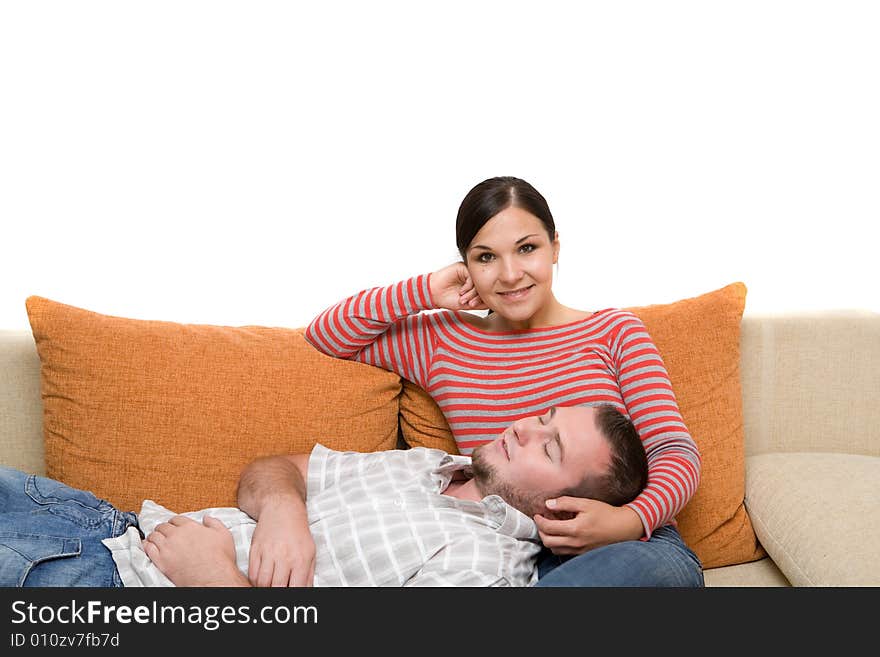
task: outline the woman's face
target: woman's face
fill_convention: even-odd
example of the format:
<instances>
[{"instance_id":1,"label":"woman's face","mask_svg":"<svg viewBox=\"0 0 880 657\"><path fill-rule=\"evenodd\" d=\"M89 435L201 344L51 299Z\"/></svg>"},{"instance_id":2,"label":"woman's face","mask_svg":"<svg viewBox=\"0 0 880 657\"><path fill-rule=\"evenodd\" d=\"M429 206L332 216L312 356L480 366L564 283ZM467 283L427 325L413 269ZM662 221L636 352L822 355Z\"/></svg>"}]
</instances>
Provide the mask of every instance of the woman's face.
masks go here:
<instances>
[{"instance_id":1,"label":"woman's face","mask_svg":"<svg viewBox=\"0 0 880 657\"><path fill-rule=\"evenodd\" d=\"M552 300L552 268L558 259L559 243L557 234L551 242L544 224L536 217L527 211L511 205L490 219L475 236L465 253L466 265L479 296L492 311L512 322L527 322Z\"/></svg>"}]
</instances>

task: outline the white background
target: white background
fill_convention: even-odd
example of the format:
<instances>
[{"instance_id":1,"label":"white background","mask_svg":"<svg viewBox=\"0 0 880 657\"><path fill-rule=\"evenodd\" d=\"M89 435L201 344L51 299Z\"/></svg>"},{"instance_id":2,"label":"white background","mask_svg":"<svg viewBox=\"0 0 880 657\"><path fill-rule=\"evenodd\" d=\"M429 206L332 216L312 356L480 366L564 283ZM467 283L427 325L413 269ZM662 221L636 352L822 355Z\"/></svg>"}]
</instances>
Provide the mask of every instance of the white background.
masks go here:
<instances>
[{"instance_id":1,"label":"white background","mask_svg":"<svg viewBox=\"0 0 880 657\"><path fill-rule=\"evenodd\" d=\"M174 2L3 2L0 13L0 329L28 329L24 300L32 293L107 314L183 322L301 326L325 306L358 290L440 268L455 259L454 220L460 199L475 183L494 175L516 175L530 181L548 198L562 242L556 294L563 303L583 309L669 302L743 280L749 288L746 313L856 308L880 311L876 229L880 207L880 3L835 1L639 2L389 2Z\"/></svg>"}]
</instances>

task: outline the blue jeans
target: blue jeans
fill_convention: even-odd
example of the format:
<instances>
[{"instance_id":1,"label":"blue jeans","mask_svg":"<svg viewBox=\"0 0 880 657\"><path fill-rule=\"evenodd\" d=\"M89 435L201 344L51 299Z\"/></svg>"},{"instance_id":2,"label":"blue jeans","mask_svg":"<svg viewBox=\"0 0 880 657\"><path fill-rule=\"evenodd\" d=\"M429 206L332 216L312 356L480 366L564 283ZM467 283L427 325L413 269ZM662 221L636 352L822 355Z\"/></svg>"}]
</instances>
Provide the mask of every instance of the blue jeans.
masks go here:
<instances>
[{"instance_id":1,"label":"blue jeans","mask_svg":"<svg viewBox=\"0 0 880 657\"><path fill-rule=\"evenodd\" d=\"M535 586L548 587L704 587L704 582L701 564L698 558L686 545L675 526L667 525L656 530L648 541L626 541L601 547L573 557L561 557L554 555L545 547L539 556L539 579Z\"/></svg>"},{"instance_id":2,"label":"blue jeans","mask_svg":"<svg viewBox=\"0 0 880 657\"><path fill-rule=\"evenodd\" d=\"M100 541L123 534L129 526L138 526L135 513L118 511L109 502L97 499L92 493L71 488L57 481L0 466L0 587L48 587L52 586L79 587L118 587L122 584L110 552Z\"/></svg>"}]
</instances>

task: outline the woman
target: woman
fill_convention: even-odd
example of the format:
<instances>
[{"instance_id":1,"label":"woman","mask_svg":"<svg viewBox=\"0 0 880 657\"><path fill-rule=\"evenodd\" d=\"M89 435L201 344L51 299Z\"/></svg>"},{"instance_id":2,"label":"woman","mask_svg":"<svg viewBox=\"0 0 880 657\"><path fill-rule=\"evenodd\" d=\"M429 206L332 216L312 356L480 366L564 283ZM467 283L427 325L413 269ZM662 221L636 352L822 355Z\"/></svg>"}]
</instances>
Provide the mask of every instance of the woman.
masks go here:
<instances>
[{"instance_id":1,"label":"woman","mask_svg":"<svg viewBox=\"0 0 880 657\"><path fill-rule=\"evenodd\" d=\"M552 214L544 197L525 180L503 176L479 183L463 198L456 221L457 243L462 262L382 288L368 289L325 310L306 328L306 338L323 353L390 369L426 389L444 413L462 455L493 438L512 422L551 407L611 402L633 420L645 447L649 464L649 484L631 504L616 507L593 500L566 497L548 501L548 506L575 514L569 521L535 516L545 549L539 564L539 586L703 586L699 559L687 548L675 527L674 517L692 497L699 481L700 455L682 420L664 364L642 322L630 312L610 309L587 313L559 303L552 290L553 270L561 247ZM490 310L486 317L463 311Z\"/></svg>"}]
</instances>

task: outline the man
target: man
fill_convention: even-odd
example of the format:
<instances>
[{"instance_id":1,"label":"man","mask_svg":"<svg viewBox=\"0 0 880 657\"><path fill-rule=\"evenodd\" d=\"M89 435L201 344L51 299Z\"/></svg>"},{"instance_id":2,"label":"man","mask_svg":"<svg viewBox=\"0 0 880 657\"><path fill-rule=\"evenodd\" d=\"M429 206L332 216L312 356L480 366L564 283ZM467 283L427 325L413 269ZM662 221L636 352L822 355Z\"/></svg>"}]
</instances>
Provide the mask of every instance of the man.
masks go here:
<instances>
[{"instance_id":1,"label":"man","mask_svg":"<svg viewBox=\"0 0 880 657\"><path fill-rule=\"evenodd\" d=\"M562 495L595 498L617 506L633 499L645 484L648 473L644 450L633 425L610 405L594 407L553 407L542 415L520 419L469 458L423 448L362 454L334 452L318 444L309 455L267 457L254 462L241 474L238 509L215 509L178 516L147 501L138 520L147 537L143 542L135 525L111 533L101 541L113 551L113 575L128 585L227 586L275 586L528 585L535 577L534 559L541 547L532 515L550 515L544 501ZM84 570L78 559L68 558L47 584L40 574L43 562L27 564L25 575L6 585L68 585L64 573ZM21 555L7 563L3 543L5 534L0 523L0 577L15 578ZM14 491L0 494L10 507L18 507ZM71 541L83 531L81 522L72 528ZM92 568L110 569L106 561Z\"/></svg>"}]
</instances>

